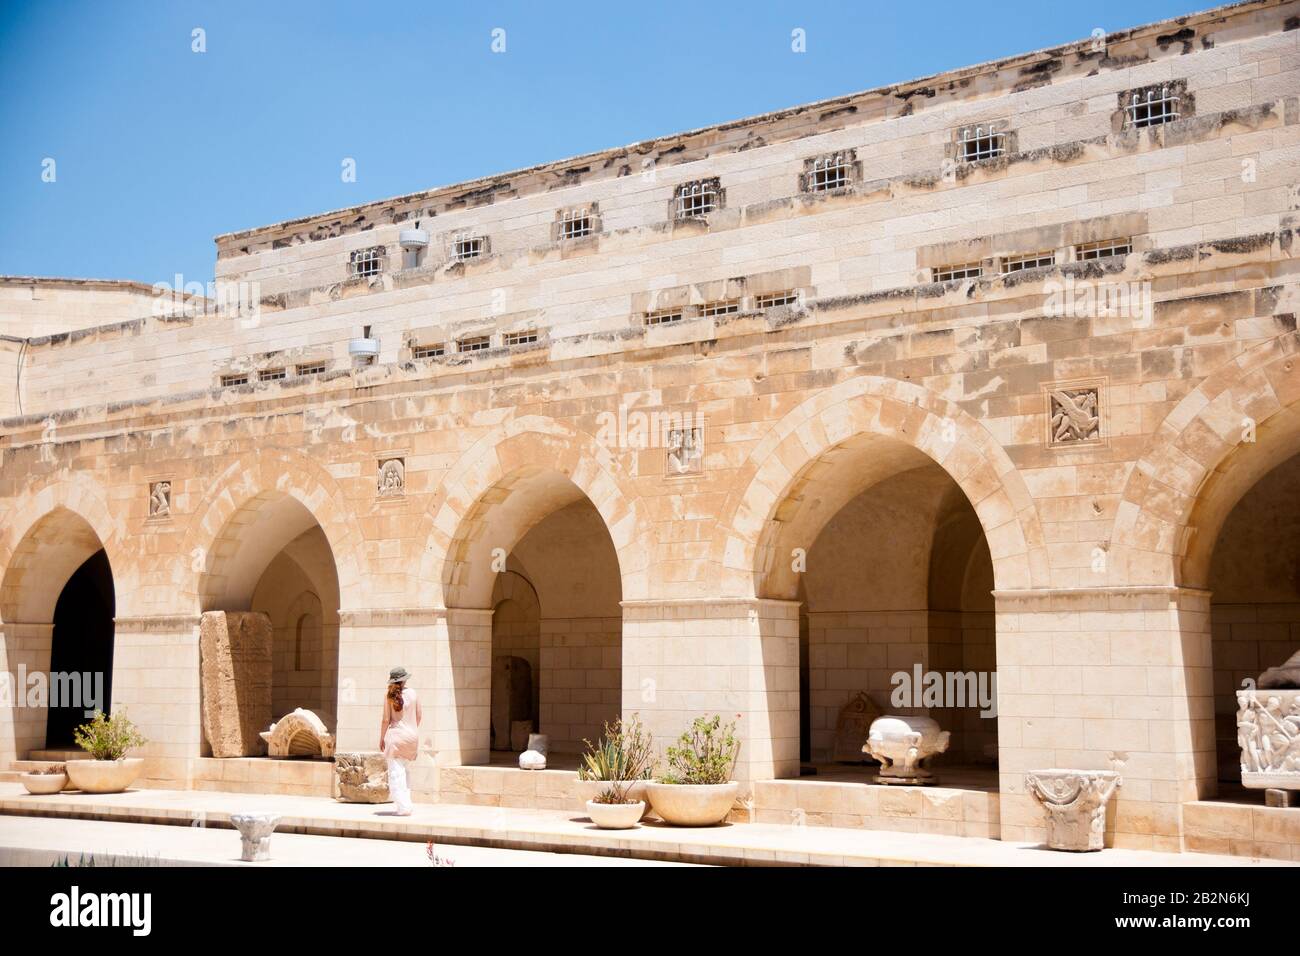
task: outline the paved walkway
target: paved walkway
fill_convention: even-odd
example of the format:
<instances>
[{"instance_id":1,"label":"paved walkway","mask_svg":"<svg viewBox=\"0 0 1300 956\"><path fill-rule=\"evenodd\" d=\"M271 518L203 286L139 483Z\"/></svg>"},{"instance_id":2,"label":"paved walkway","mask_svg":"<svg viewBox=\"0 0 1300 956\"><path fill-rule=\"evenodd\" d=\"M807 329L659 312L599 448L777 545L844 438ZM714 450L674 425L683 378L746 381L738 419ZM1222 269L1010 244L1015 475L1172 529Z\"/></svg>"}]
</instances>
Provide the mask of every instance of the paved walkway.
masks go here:
<instances>
[{"instance_id":1,"label":"paved walkway","mask_svg":"<svg viewBox=\"0 0 1300 956\"><path fill-rule=\"evenodd\" d=\"M339 803L329 798L167 790L136 790L110 795L65 793L49 796L28 795L20 784L0 783L0 816L54 816L191 827L228 827L231 813L264 810L282 816L277 834L300 833L331 837L461 845L700 863L739 864L886 865L1098 867L1129 866L1286 866L1285 862L1196 853L1176 854L1117 849L1085 854L1056 853L1040 846L974 838L855 829L753 823L694 829L649 824L630 831L600 831L579 811L530 810L443 804L417 804L411 817L394 817L381 806Z\"/></svg>"}]
</instances>

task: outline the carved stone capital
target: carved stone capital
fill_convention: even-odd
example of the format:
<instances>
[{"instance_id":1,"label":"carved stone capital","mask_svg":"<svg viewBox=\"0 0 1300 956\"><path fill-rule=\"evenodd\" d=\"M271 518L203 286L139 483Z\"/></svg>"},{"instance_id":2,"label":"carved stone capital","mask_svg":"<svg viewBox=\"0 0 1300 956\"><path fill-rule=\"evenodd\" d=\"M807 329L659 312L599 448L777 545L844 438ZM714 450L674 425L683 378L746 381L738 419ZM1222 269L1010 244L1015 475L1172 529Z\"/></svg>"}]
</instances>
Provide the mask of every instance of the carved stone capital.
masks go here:
<instances>
[{"instance_id":1,"label":"carved stone capital","mask_svg":"<svg viewBox=\"0 0 1300 956\"><path fill-rule=\"evenodd\" d=\"M1115 771L1051 769L1028 772L1025 781L1026 790L1045 811L1047 819L1047 845L1054 849L1079 852L1101 850L1104 846L1105 819L1107 803L1122 780Z\"/></svg>"}]
</instances>

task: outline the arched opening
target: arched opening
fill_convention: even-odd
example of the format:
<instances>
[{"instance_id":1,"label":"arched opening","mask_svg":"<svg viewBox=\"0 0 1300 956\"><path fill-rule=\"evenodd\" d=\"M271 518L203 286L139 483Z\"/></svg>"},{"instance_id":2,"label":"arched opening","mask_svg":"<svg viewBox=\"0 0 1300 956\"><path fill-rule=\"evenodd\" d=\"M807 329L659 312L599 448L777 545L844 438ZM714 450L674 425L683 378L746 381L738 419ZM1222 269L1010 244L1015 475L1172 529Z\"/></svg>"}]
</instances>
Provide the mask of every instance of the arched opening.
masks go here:
<instances>
[{"instance_id":1,"label":"arched opening","mask_svg":"<svg viewBox=\"0 0 1300 956\"><path fill-rule=\"evenodd\" d=\"M767 563L760 573L760 596L800 603L800 759L803 773L869 783L876 768L860 750L866 728L853 723L852 702L864 693L880 712L929 716L951 735L948 752L935 760L934 768L943 784L997 790L996 667L992 557L979 517L956 481L927 455L900 441L864 433L830 448L796 475L763 531L759 551Z\"/></svg>"},{"instance_id":2,"label":"arched opening","mask_svg":"<svg viewBox=\"0 0 1300 956\"><path fill-rule=\"evenodd\" d=\"M1211 593L1211 622L1217 778L1223 792L1230 793L1241 786L1241 752L1238 740L1236 692L1269 668L1281 664L1300 649L1300 497L1300 455L1295 455L1263 474L1237 501L1224 520L1214 543L1207 581ZM1254 449L1244 448L1239 454L1250 454Z\"/></svg>"},{"instance_id":3,"label":"arched opening","mask_svg":"<svg viewBox=\"0 0 1300 956\"><path fill-rule=\"evenodd\" d=\"M252 499L230 517L213 545L208 572L204 574L199 595L202 611L253 612L267 617L271 635L270 673L272 721L300 708L315 712L331 732L337 732L340 587L334 557L327 535L309 509L291 495L271 492ZM210 753L206 739L204 754Z\"/></svg>"},{"instance_id":4,"label":"arched opening","mask_svg":"<svg viewBox=\"0 0 1300 956\"><path fill-rule=\"evenodd\" d=\"M103 542L86 519L65 507L57 507L33 523L13 551L0 592L0 616L3 622L3 659L16 705L0 714L0 755L21 757L37 749L66 749L73 746L73 729L83 723L95 709L110 713L114 628L116 601L112 570ZM44 693L32 696L32 687L43 687Z\"/></svg>"}]
</instances>

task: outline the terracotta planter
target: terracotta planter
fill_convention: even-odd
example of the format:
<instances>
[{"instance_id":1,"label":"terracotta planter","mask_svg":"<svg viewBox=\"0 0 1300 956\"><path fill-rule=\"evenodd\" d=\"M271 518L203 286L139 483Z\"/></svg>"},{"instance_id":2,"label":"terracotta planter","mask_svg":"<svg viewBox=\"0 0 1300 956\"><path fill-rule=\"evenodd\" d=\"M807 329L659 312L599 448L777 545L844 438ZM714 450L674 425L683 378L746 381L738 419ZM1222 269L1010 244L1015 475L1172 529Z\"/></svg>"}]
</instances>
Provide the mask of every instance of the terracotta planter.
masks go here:
<instances>
[{"instance_id":1,"label":"terracotta planter","mask_svg":"<svg viewBox=\"0 0 1300 956\"><path fill-rule=\"evenodd\" d=\"M683 785L652 782L646 784L646 791L655 813L670 825L692 827L713 826L723 822L733 807L739 788L739 783L734 781L725 784L711 785Z\"/></svg>"},{"instance_id":2,"label":"terracotta planter","mask_svg":"<svg viewBox=\"0 0 1300 956\"><path fill-rule=\"evenodd\" d=\"M584 808L610 785L607 781L594 781L574 780L573 791L580 804ZM648 781L636 781L629 786L626 791L626 798L632 801L645 803L645 808L642 814L643 819L649 812L649 803L645 788Z\"/></svg>"},{"instance_id":3,"label":"terracotta planter","mask_svg":"<svg viewBox=\"0 0 1300 956\"><path fill-rule=\"evenodd\" d=\"M646 808L644 801L622 804L603 804L588 800L586 807L589 817L598 828L616 830L628 829L637 826Z\"/></svg>"},{"instance_id":4,"label":"terracotta planter","mask_svg":"<svg viewBox=\"0 0 1300 956\"><path fill-rule=\"evenodd\" d=\"M116 761L102 760L69 760L66 765L69 778L74 789L87 793L115 793L125 791L143 770L144 758L124 758Z\"/></svg>"},{"instance_id":5,"label":"terracotta planter","mask_svg":"<svg viewBox=\"0 0 1300 956\"><path fill-rule=\"evenodd\" d=\"M68 777L66 773L50 774L23 773L20 779L29 793L41 795L57 793L61 791L68 782Z\"/></svg>"}]
</instances>

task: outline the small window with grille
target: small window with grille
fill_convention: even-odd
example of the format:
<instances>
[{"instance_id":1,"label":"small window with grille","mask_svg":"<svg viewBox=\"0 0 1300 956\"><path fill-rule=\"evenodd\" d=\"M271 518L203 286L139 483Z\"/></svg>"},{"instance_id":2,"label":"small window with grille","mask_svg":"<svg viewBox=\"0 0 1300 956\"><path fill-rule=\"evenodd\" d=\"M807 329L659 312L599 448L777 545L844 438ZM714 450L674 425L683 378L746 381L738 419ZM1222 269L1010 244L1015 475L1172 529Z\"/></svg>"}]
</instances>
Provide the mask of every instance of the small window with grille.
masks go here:
<instances>
[{"instance_id":1,"label":"small window with grille","mask_svg":"<svg viewBox=\"0 0 1300 956\"><path fill-rule=\"evenodd\" d=\"M1013 273L1043 267L1055 265L1055 253L1051 251L1045 251L1032 254L1009 257L1004 261L1003 273Z\"/></svg>"},{"instance_id":2,"label":"small window with grille","mask_svg":"<svg viewBox=\"0 0 1300 956\"><path fill-rule=\"evenodd\" d=\"M461 353L468 353L490 349L491 343L490 336L475 336L459 340L457 343L457 350Z\"/></svg>"},{"instance_id":3,"label":"small window with grille","mask_svg":"<svg viewBox=\"0 0 1300 956\"><path fill-rule=\"evenodd\" d=\"M286 370L282 366L281 368L265 369L259 371L258 375L259 381L270 381L286 379Z\"/></svg>"},{"instance_id":4,"label":"small window with grille","mask_svg":"<svg viewBox=\"0 0 1300 956\"><path fill-rule=\"evenodd\" d=\"M558 224L558 238L562 240L576 239L591 235L595 231L592 217L590 212L587 208L564 210Z\"/></svg>"},{"instance_id":5,"label":"small window with grille","mask_svg":"<svg viewBox=\"0 0 1300 956\"><path fill-rule=\"evenodd\" d=\"M1178 87L1166 84L1130 91L1122 96L1127 100L1126 107L1128 124L1134 128L1141 128L1158 125L1174 121L1180 118L1180 93Z\"/></svg>"},{"instance_id":6,"label":"small window with grille","mask_svg":"<svg viewBox=\"0 0 1300 956\"><path fill-rule=\"evenodd\" d=\"M295 371L298 376L307 376L320 374L325 372L328 364L324 362L312 362L297 365Z\"/></svg>"},{"instance_id":7,"label":"small window with grille","mask_svg":"<svg viewBox=\"0 0 1300 956\"><path fill-rule=\"evenodd\" d=\"M382 246L351 251L349 265L349 274L353 277L371 277L381 274L384 250Z\"/></svg>"},{"instance_id":8,"label":"small window with grille","mask_svg":"<svg viewBox=\"0 0 1300 956\"><path fill-rule=\"evenodd\" d=\"M1085 261L1117 256L1126 256L1132 252L1132 245L1130 239L1114 239L1080 244L1075 247L1075 256L1077 261Z\"/></svg>"},{"instance_id":9,"label":"small window with grille","mask_svg":"<svg viewBox=\"0 0 1300 956\"><path fill-rule=\"evenodd\" d=\"M246 385L250 382L247 373L223 374L220 379L222 387L232 387Z\"/></svg>"},{"instance_id":10,"label":"small window with grille","mask_svg":"<svg viewBox=\"0 0 1300 956\"><path fill-rule=\"evenodd\" d=\"M808 165L805 177L805 191L813 193L831 191L849 186L853 182L855 169L855 157L852 151L841 151L812 159Z\"/></svg>"},{"instance_id":11,"label":"small window with grille","mask_svg":"<svg viewBox=\"0 0 1300 956\"><path fill-rule=\"evenodd\" d=\"M974 126L961 129L958 141L958 158L964 162L974 162L1003 155L1006 151L1006 134L985 126Z\"/></svg>"},{"instance_id":12,"label":"small window with grille","mask_svg":"<svg viewBox=\"0 0 1300 956\"><path fill-rule=\"evenodd\" d=\"M435 345L418 345L413 347L412 352L413 358L418 359L425 359L441 357L445 354L445 346L441 344Z\"/></svg>"},{"instance_id":13,"label":"small window with grille","mask_svg":"<svg viewBox=\"0 0 1300 956\"><path fill-rule=\"evenodd\" d=\"M778 292L758 295L755 299L755 307L760 310L796 304L798 300L798 293L794 289Z\"/></svg>"},{"instance_id":14,"label":"small window with grille","mask_svg":"<svg viewBox=\"0 0 1300 956\"><path fill-rule=\"evenodd\" d=\"M536 343L538 340L538 334L536 330L526 330L522 331L510 332L505 333L503 337L504 345L508 347L513 346L518 346Z\"/></svg>"},{"instance_id":15,"label":"small window with grille","mask_svg":"<svg viewBox=\"0 0 1300 956\"><path fill-rule=\"evenodd\" d=\"M684 312L680 309L665 309L646 313L644 320L644 324L648 326L655 326L674 323L682 321Z\"/></svg>"},{"instance_id":16,"label":"small window with grille","mask_svg":"<svg viewBox=\"0 0 1300 956\"><path fill-rule=\"evenodd\" d=\"M703 304L700 308L700 315L706 317L735 313L740 311L740 305L739 300L720 300Z\"/></svg>"},{"instance_id":17,"label":"small window with grille","mask_svg":"<svg viewBox=\"0 0 1300 956\"><path fill-rule=\"evenodd\" d=\"M932 270L934 282L942 282L981 277L983 273L982 263L978 262L936 267Z\"/></svg>"},{"instance_id":18,"label":"small window with grille","mask_svg":"<svg viewBox=\"0 0 1300 956\"><path fill-rule=\"evenodd\" d=\"M720 180L715 178L684 183L678 186L675 195L675 215L678 220L684 220L704 217L721 206Z\"/></svg>"},{"instance_id":19,"label":"small window with grille","mask_svg":"<svg viewBox=\"0 0 1300 956\"><path fill-rule=\"evenodd\" d=\"M486 246L486 239L481 236L459 235L452 241L452 260L461 262L478 258L484 254Z\"/></svg>"}]
</instances>

